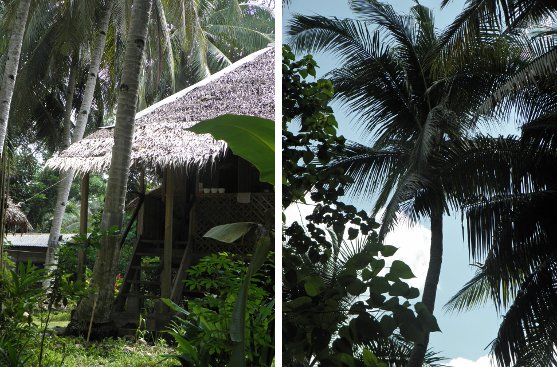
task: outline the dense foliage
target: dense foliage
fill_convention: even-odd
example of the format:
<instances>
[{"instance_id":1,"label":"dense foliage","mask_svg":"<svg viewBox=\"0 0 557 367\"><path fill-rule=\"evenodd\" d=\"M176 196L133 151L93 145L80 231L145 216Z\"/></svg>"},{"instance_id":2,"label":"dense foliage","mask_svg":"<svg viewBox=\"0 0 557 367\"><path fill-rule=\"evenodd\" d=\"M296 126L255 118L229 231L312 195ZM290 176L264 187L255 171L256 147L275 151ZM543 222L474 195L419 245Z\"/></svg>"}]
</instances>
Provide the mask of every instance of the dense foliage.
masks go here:
<instances>
[{"instance_id":1,"label":"dense foliage","mask_svg":"<svg viewBox=\"0 0 557 367\"><path fill-rule=\"evenodd\" d=\"M75 302L87 292L87 286L81 282L75 282L70 279L73 274L66 274L58 271L49 289L44 289L39 286L47 275L46 271L29 264L20 263L17 267L10 262L6 262L0 273L0 366L50 366L53 362L45 353L45 343L52 310L57 307L75 306Z\"/></svg>"},{"instance_id":2,"label":"dense foliage","mask_svg":"<svg viewBox=\"0 0 557 367\"><path fill-rule=\"evenodd\" d=\"M231 358L233 343L230 337L230 328L234 306L246 272L247 263L236 255L221 253L207 256L201 259L198 264L188 269L185 285L189 293L197 296L188 300L184 308L175 305L171 305L179 313L179 317L173 324L171 333L177 344L177 353L174 357L185 366L197 367L227 365ZM256 367L269 366L274 356L273 326L274 322L274 286L273 282L274 266L274 253L270 253L264 266L251 277L246 307L246 365Z\"/></svg>"},{"instance_id":3,"label":"dense foliage","mask_svg":"<svg viewBox=\"0 0 557 367\"><path fill-rule=\"evenodd\" d=\"M49 231L54 209L52 205L56 197L56 186L59 181L59 175L41 166L46 156L28 147L19 147L12 152L11 161L9 195L21 208L26 215L33 227L35 232L45 233ZM62 233L79 233L80 185L79 178L72 184L68 203L62 224ZM89 215L91 219L90 224L94 226L94 218L100 218L106 184L106 180L98 176L91 176L89 188Z\"/></svg>"},{"instance_id":4,"label":"dense foliage","mask_svg":"<svg viewBox=\"0 0 557 367\"><path fill-rule=\"evenodd\" d=\"M386 260L396 252L396 247L382 245L375 231L379 225L364 212L339 200L351 179L340 169L320 171L319 166L325 165L343 152L345 139L336 135L337 124L328 103L334 95L332 85L328 80L307 81L307 76L315 76L316 63L309 55L297 61L287 45L283 47L283 208L310 201L314 207L305 227L295 221L285 227L283 241L283 362L289 366L303 366L317 362L323 366L353 365L358 366L403 365L408 355L396 358L378 347L395 340L394 331L398 330L403 337L414 342L423 340L425 333L439 330L435 319L423 304L417 302L413 307L409 301L419 296L419 291L407 285L404 280L415 277L410 269L403 261L395 260L386 269ZM345 237L350 241L359 238L359 242L347 256L340 257L341 243ZM300 122L297 128L293 122Z\"/></svg>"}]
</instances>

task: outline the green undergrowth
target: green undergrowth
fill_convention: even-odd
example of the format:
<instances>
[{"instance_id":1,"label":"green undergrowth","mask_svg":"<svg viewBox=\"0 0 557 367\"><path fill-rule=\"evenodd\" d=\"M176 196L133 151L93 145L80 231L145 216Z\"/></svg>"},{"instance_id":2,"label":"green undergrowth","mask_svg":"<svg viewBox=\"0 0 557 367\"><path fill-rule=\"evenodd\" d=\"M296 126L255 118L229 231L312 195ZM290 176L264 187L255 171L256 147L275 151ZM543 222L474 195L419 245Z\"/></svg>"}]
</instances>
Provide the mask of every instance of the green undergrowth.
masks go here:
<instances>
[{"instance_id":1,"label":"green undergrowth","mask_svg":"<svg viewBox=\"0 0 557 367\"><path fill-rule=\"evenodd\" d=\"M62 366L67 367L85 367L102 366L119 367L176 366L176 362L164 358L164 356L173 352L162 339L158 341L153 345L147 343L142 340L135 342L123 339L107 339L97 342L88 343L82 338L47 336L45 352L45 366L52 367Z\"/></svg>"},{"instance_id":2,"label":"green undergrowth","mask_svg":"<svg viewBox=\"0 0 557 367\"><path fill-rule=\"evenodd\" d=\"M50 316L48 324L47 329L51 330L57 327L66 327L70 320L70 313L67 311L53 311ZM47 311L41 313L36 317L33 318L33 323L38 327L42 329L46 320L47 316Z\"/></svg>"}]
</instances>

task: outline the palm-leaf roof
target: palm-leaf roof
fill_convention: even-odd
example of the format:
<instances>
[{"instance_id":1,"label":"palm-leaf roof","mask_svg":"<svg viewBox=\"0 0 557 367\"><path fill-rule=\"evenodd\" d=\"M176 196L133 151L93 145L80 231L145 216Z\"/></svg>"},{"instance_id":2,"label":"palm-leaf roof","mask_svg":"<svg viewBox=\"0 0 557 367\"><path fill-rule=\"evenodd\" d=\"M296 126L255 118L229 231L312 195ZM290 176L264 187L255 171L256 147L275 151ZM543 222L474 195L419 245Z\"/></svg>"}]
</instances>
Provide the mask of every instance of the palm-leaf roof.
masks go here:
<instances>
[{"instance_id":1,"label":"palm-leaf roof","mask_svg":"<svg viewBox=\"0 0 557 367\"><path fill-rule=\"evenodd\" d=\"M268 47L244 58L215 74L163 100L136 114L135 129L132 150L131 166L140 166L148 169L180 167L197 167L209 164L224 153L226 146L224 142L215 140L208 134L198 135L186 130L198 122L227 114L250 115L274 120L274 47ZM102 128L57 154L47 161L46 166L61 171L74 170L78 173L99 172L107 171L110 165L113 142L113 126Z\"/></svg>"}]
</instances>

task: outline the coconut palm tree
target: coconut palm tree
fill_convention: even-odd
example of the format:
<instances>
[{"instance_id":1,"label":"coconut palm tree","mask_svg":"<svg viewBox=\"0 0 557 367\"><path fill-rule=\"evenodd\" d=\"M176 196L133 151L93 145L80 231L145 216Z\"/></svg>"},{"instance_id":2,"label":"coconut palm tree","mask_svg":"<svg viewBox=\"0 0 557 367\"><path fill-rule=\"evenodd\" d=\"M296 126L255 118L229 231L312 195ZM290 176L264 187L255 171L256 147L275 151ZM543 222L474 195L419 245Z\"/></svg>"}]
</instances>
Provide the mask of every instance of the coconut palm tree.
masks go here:
<instances>
[{"instance_id":1,"label":"coconut palm tree","mask_svg":"<svg viewBox=\"0 0 557 367\"><path fill-rule=\"evenodd\" d=\"M28 17L31 0L19 0L18 2L14 20L12 24L11 34L7 49L7 56L3 74L0 83L0 147L3 147L6 135L12 97L17 76L24 35Z\"/></svg>"},{"instance_id":2,"label":"coconut palm tree","mask_svg":"<svg viewBox=\"0 0 557 367\"><path fill-rule=\"evenodd\" d=\"M135 0L132 9L131 23L127 41L116 118L113 149L101 226L103 230L107 231L107 235L102 239L95 263L92 283L95 293L83 299L75 311L72 318L72 326L83 333L94 312L93 320L97 327L109 324L111 307L113 302L115 271L119 256L118 235L113 229L120 229L122 224L124 207L131 155L131 147L139 88L141 67L143 63L144 51L147 39L147 33L152 0Z\"/></svg>"},{"instance_id":3,"label":"coconut palm tree","mask_svg":"<svg viewBox=\"0 0 557 367\"><path fill-rule=\"evenodd\" d=\"M429 266L424 287L422 301L433 313L442 260L443 244L443 214L448 212L451 202L443 175L446 162L443 158L444 147L464 139L475 124L468 113L477 107L499 79L509 71L507 59L515 55L502 38L480 45L468 54L460 56L472 62L454 63L439 40L444 36L436 33L431 11L420 5L413 6L409 16L399 15L390 6L374 1L353 0L351 4L353 10L363 21L298 15L290 24L289 30L294 48L310 52L319 51L331 51L343 61L342 66L330 72L328 78L332 80L338 100L346 105L360 123L360 127L373 141L368 144L351 144L351 154L336 161L356 180L350 192L356 196L369 198L370 193L377 195L374 213L385 207L380 235L381 239L396 225L396 213L402 209L411 219L429 218L431 222L431 242ZM424 343L415 345L408 366L415 367L422 365L430 336L426 335ZM372 25L378 29L371 30Z\"/></svg>"},{"instance_id":4,"label":"coconut palm tree","mask_svg":"<svg viewBox=\"0 0 557 367\"><path fill-rule=\"evenodd\" d=\"M243 57L265 47L274 40L274 14L270 8L240 0L206 0L200 1L182 0L178 1L158 0L154 2L154 14L157 18L150 28L147 50L147 59L154 61L148 66L140 96L140 107L146 107L155 101L173 92L174 89L180 90L201 80L229 65ZM166 76L167 81L161 81L161 74ZM164 70L163 64L167 64L168 72Z\"/></svg>"},{"instance_id":5,"label":"coconut palm tree","mask_svg":"<svg viewBox=\"0 0 557 367\"><path fill-rule=\"evenodd\" d=\"M61 151L66 148L71 144L80 141L83 137L92 105L102 58L104 51L108 28L112 10L112 0L107 0L104 4L100 4L101 14L94 43L92 55L88 70L86 82L80 107L76 119L75 127L70 136L70 130L69 121L64 126L63 142L60 147ZM54 208L53 220L51 226L46 257L45 264L52 264L55 268L57 262L56 255L63 217L68 199L73 178L75 174L74 170L70 170L62 173L62 177L57 189L57 195ZM70 115L73 108L73 99L68 97L66 100L66 108ZM73 90L69 84L68 89L73 95Z\"/></svg>"},{"instance_id":6,"label":"coconut palm tree","mask_svg":"<svg viewBox=\"0 0 557 367\"><path fill-rule=\"evenodd\" d=\"M467 143L467 148L450 153L461 156L464 150L475 151L455 165L454 169L465 173L468 180L473 176L481 176L487 171L497 172L497 180L502 184L495 188L484 179L483 195L469 196L469 201L464 210L471 258L478 266L477 274L451 300L446 306L449 310L460 311L476 307L480 304L492 301L498 312L504 315L497 335L491 346L491 351L500 366L550 366L556 362L555 346L557 342L557 328L554 317L557 307L557 290L554 284L557 277L557 254L554 249L557 238L554 225L556 218L554 209L557 202L557 183L553 174L557 166L554 138L556 133L556 114L553 110L547 117L525 125L521 139L513 138L488 139L472 148L472 142ZM474 160L483 159L482 167L475 164L475 173L469 168L473 166L472 155Z\"/></svg>"},{"instance_id":7,"label":"coconut palm tree","mask_svg":"<svg viewBox=\"0 0 557 367\"><path fill-rule=\"evenodd\" d=\"M557 290L554 284L557 277L557 260L554 243L557 239L554 227L557 183L553 173L557 167L555 138L557 133L557 78L553 69L540 76L523 77L540 63L540 55L546 55L557 47L555 38L538 34L534 39L528 38L519 44L531 61L509 78L487 101L493 116L504 119L513 114L522 126L521 138L493 139L483 148L481 143L475 146L475 160L483 162L483 166L474 165L478 175L496 172L497 188L490 184L489 180L475 181L479 188L476 194L469 195L469 201L463 205L469 236L470 257L478 266L477 274L446 306L451 310L461 311L491 300L504 316L491 350L500 366L527 366L554 365L557 361L555 346L557 342L557 327L554 318L557 307ZM453 169L467 173L467 182L474 176L470 168L475 163L462 159ZM454 155L463 156L462 151L454 151ZM496 161L492 156L500 156Z\"/></svg>"},{"instance_id":8,"label":"coconut palm tree","mask_svg":"<svg viewBox=\"0 0 557 367\"><path fill-rule=\"evenodd\" d=\"M487 35L495 33L505 35L530 33L532 29L539 28L544 29L554 21L557 13L557 3L552 0L468 0L463 11L445 31L441 39L440 43L455 56L466 52L470 48L482 42ZM542 78L545 74L549 73L557 67L557 48L544 48L544 53L538 53L535 62L530 63L528 68L516 74L509 84L499 90L499 95L516 90L533 78ZM442 0L442 7L445 6L453 0ZM485 112L491 107L487 102ZM525 44L526 49L531 49L530 45Z\"/></svg>"}]
</instances>

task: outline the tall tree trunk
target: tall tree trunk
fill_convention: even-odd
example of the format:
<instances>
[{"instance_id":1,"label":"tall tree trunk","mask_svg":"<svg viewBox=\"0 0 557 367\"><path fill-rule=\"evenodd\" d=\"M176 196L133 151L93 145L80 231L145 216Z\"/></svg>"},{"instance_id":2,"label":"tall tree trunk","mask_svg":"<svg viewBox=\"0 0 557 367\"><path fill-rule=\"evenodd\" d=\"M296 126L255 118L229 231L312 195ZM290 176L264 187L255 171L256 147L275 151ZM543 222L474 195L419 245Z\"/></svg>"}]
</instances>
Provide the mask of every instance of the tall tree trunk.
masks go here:
<instances>
[{"instance_id":1,"label":"tall tree trunk","mask_svg":"<svg viewBox=\"0 0 557 367\"><path fill-rule=\"evenodd\" d=\"M65 172L61 174L62 179L58 186L56 204L54 210L54 215L48 242L48 246L45 260L45 264L49 269L54 270L57 265L57 250L64 211L66 207L66 203L72 181L72 177ZM78 66L78 53L74 52L71 63L68 85L66 92L65 99L66 103L63 124L63 129L62 140L60 146L60 151L64 150L70 145L71 133L71 116L73 109L73 103L76 81L76 77ZM45 279L43 285L47 289L50 284L50 279Z\"/></svg>"},{"instance_id":2,"label":"tall tree trunk","mask_svg":"<svg viewBox=\"0 0 557 367\"><path fill-rule=\"evenodd\" d=\"M123 71L118 100L114 138L114 142L105 199L101 228L108 231L108 235L102 237L94 266L92 284L95 292L82 300L73 314L69 327L69 331L82 333L87 329L89 320L93 319L94 331L93 335L100 336L111 331L110 313L114 299L114 288L115 274L119 256L119 233L113 233L112 229L121 229L122 223L129 170L136 109L139 90L139 78L146 41L147 31L152 0L135 0L133 4L131 25L125 52Z\"/></svg>"},{"instance_id":3,"label":"tall tree trunk","mask_svg":"<svg viewBox=\"0 0 557 367\"><path fill-rule=\"evenodd\" d=\"M76 125L72 134L70 134L69 124L68 131L64 130L64 144L62 149L64 149L72 143L78 142L83 138L94 96L98 74L105 47L107 33L111 16L112 4L112 0L106 3L99 25L98 32L95 42L94 51L89 68L82 101L76 120ZM51 268L55 269L57 264L56 253L58 248L62 222L66 207L73 178L75 174L75 170L68 170L61 174L62 179L58 186L57 195L55 203L54 214L49 236L47 253L46 258L46 264L51 264Z\"/></svg>"},{"instance_id":4,"label":"tall tree trunk","mask_svg":"<svg viewBox=\"0 0 557 367\"><path fill-rule=\"evenodd\" d=\"M423 292L422 301L433 315L441 268L443 249L443 233L442 229L443 217L443 212L442 205L436 205L432 210L431 219L431 241L429 265ZM416 343L412 351L407 367L422 367L429 342L429 332L425 334L424 343Z\"/></svg>"},{"instance_id":5,"label":"tall tree trunk","mask_svg":"<svg viewBox=\"0 0 557 367\"><path fill-rule=\"evenodd\" d=\"M20 0L16 12L16 16L14 21L8 46L7 57L4 73L0 82L0 152L4 145L6 134L11 103L17 75L23 41L31 0Z\"/></svg>"}]
</instances>

